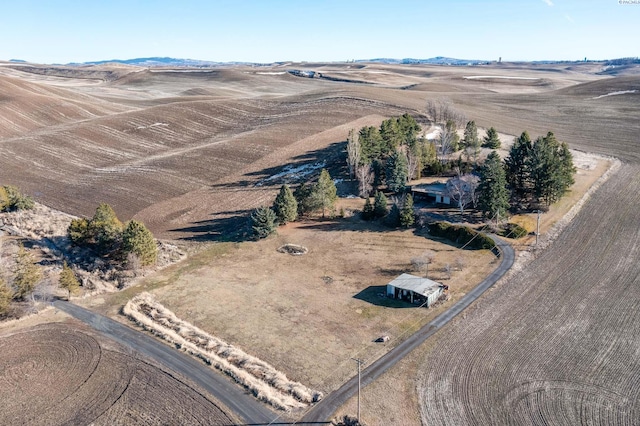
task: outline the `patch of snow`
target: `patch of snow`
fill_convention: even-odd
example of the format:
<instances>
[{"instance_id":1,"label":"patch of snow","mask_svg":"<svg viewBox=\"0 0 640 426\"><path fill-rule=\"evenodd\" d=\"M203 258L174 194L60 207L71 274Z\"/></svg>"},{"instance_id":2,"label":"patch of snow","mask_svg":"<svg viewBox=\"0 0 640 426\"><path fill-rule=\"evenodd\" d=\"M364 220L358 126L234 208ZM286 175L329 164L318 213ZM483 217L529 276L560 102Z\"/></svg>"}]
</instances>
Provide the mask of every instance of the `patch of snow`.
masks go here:
<instances>
[{"instance_id":1,"label":"patch of snow","mask_svg":"<svg viewBox=\"0 0 640 426\"><path fill-rule=\"evenodd\" d=\"M441 130L442 130L440 126L436 126L435 129L425 135L425 138L428 140L432 140L437 138L440 134Z\"/></svg>"},{"instance_id":2,"label":"patch of snow","mask_svg":"<svg viewBox=\"0 0 640 426\"><path fill-rule=\"evenodd\" d=\"M467 79L507 79L528 80L538 80L541 78L528 77L510 76L488 75L480 75L478 76L466 76L462 78Z\"/></svg>"},{"instance_id":3,"label":"patch of snow","mask_svg":"<svg viewBox=\"0 0 640 426\"><path fill-rule=\"evenodd\" d=\"M334 184L336 184L336 185L343 182L345 180L341 178L337 178L333 180Z\"/></svg>"},{"instance_id":4,"label":"patch of snow","mask_svg":"<svg viewBox=\"0 0 640 426\"><path fill-rule=\"evenodd\" d=\"M307 176L317 170L325 167L325 161L317 163L309 164L304 164L297 166L290 165L286 166L282 172L273 175L262 180L255 185L257 186L261 186L267 183L278 179L285 178L288 180L299 180Z\"/></svg>"},{"instance_id":5,"label":"patch of snow","mask_svg":"<svg viewBox=\"0 0 640 426\"><path fill-rule=\"evenodd\" d=\"M255 74L262 75L279 75L286 74L286 72L284 71L277 72L273 71L274 72L255 72Z\"/></svg>"},{"instance_id":6,"label":"patch of snow","mask_svg":"<svg viewBox=\"0 0 640 426\"><path fill-rule=\"evenodd\" d=\"M157 122L147 126L138 126L136 129L140 130L160 126L167 127L170 125L167 123Z\"/></svg>"},{"instance_id":7,"label":"patch of snow","mask_svg":"<svg viewBox=\"0 0 640 426\"><path fill-rule=\"evenodd\" d=\"M591 99L595 100L596 99L600 99L605 97L618 95L627 94L632 94L637 92L637 90L633 89L635 90L628 90L611 92L606 94L591 98Z\"/></svg>"}]
</instances>

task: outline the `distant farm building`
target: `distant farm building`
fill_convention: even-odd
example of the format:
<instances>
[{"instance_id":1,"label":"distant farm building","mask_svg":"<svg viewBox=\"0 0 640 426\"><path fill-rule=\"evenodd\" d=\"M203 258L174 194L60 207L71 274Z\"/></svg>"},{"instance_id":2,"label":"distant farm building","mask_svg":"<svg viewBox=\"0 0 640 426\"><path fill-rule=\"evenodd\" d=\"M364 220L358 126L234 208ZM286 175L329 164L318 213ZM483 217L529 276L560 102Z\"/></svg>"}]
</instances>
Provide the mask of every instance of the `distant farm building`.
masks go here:
<instances>
[{"instance_id":1,"label":"distant farm building","mask_svg":"<svg viewBox=\"0 0 640 426\"><path fill-rule=\"evenodd\" d=\"M436 302L447 286L431 280L427 278L418 277L410 274L404 273L389 283L387 285L387 297L408 301L413 304L423 304L428 308Z\"/></svg>"},{"instance_id":2,"label":"distant farm building","mask_svg":"<svg viewBox=\"0 0 640 426\"><path fill-rule=\"evenodd\" d=\"M435 183L415 185L411 187L411 191L414 198L422 198L442 204L446 204L450 205L455 204L451 199L446 187L446 183L439 182L435 182Z\"/></svg>"}]
</instances>

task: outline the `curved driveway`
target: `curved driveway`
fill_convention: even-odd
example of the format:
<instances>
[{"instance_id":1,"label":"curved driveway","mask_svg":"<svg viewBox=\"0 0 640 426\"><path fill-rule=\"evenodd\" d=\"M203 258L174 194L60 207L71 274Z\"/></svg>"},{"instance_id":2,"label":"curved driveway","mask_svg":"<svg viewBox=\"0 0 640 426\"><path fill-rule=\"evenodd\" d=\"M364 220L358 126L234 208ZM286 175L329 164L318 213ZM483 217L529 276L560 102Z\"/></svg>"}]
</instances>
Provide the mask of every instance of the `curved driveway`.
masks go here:
<instances>
[{"instance_id":1,"label":"curved driveway","mask_svg":"<svg viewBox=\"0 0 640 426\"><path fill-rule=\"evenodd\" d=\"M449 309L424 326L417 332L363 370L361 374L361 385L365 386L376 379L402 359L418 346L466 308L478 298L510 269L513 264L515 257L514 249L507 243L495 236L490 235L499 248L501 255L501 264L477 286L464 296ZM313 407L297 424L316 423L330 419L335 411L357 392L358 377L356 375L337 390L329 394Z\"/></svg>"},{"instance_id":2,"label":"curved driveway","mask_svg":"<svg viewBox=\"0 0 640 426\"><path fill-rule=\"evenodd\" d=\"M208 392L245 422L249 424L268 424L278 417L251 395L222 375L208 367L200 361L159 341L148 335L130 328L116 321L65 301L58 300L54 302L54 306L82 321L105 335L121 344L141 353L189 379Z\"/></svg>"}]
</instances>

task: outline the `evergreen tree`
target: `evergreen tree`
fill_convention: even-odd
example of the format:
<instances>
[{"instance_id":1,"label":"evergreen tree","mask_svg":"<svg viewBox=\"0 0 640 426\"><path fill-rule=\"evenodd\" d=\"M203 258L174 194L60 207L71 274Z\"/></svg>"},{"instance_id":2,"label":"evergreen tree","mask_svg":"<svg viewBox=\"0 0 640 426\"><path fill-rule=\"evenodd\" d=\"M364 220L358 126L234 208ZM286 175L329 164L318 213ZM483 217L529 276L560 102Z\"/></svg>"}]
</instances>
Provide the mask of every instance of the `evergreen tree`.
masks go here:
<instances>
[{"instance_id":1,"label":"evergreen tree","mask_svg":"<svg viewBox=\"0 0 640 426\"><path fill-rule=\"evenodd\" d=\"M362 215L362 219L365 220L370 220L374 217L375 213L374 212L374 208L371 202L369 197L367 197L363 208Z\"/></svg>"},{"instance_id":2,"label":"evergreen tree","mask_svg":"<svg viewBox=\"0 0 640 426\"><path fill-rule=\"evenodd\" d=\"M478 200L480 210L483 211L486 217L506 217L509 206L509 193L507 187L506 174L499 155L496 151L492 151L480 171L480 181L478 189L480 194Z\"/></svg>"},{"instance_id":3,"label":"evergreen tree","mask_svg":"<svg viewBox=\"0 0 640 426\"><path fill-rule=\"evenodd\" d=\"M497 131L494 127L490 127L486 132L486 135L483 140L482 147L486 147L492 149L496 149L500 148L501 144Z\"/></svg>"},{"instance_id":4,"label":"evergreen tree","mask_svg":"<svg viewBox=\"0 0 640 426\"><path fill-rule=\"evenodd\" d=\"M311 195L313 201L313 205L318 209L322 209L322 216L324 219L326 210L333 211L335 202L337 199L337 189L331 177L326 169L322 169L317 182L314 186Z\"/></svg>"},{"instance_id":5,"label":"evergreen tree","mask_svg":"<svg viewBox=\"0 0 640 426\"><path fill-rule=\"evenodd\" d=\"M67 234L72 244L81 246L87 244L92 238L91 234L89 230L89 220L82 218L72 220L67 230Z\"/></svg>"},{"instance_id":6,"label":"evergreen tree","mask_svg":"<svg viewBox=\"0 0 640 426\"><path fill-rule=\"evenodd\" d=\"M34 208L35 204L32 198L22 194L18 188L10 185L5 185L0 192L0 211L28 210Z\"/></svg>"},{"instance_id":7,"label":"evergreen tree","mask_svg":"<svg viewBox=\"0 0 640 426\"><path fill-rule=\"evenodd\" d=\"M416 142L418 133L421 131L421 127L419 125L416 121L414 117L407 113L405 113L397 119L398 130L404 139L403 143L409 146L413 146Z\"/></svg>"},{"instance_id":8,"label":"evergreen tree","mask_svg":"<svg viewBox=\"0 0 640 426\"><path fill-rule=\"evenodd\" d=\"M76 276L73 271L68 265L66 261L63 264L63 268L60 274L59 279L59 286L64 289L68 291L68 300L70 300L70 296L78 290L80 286L80 284Z\"/></svg>"},{"instance_id":9,"label":"evergreen tree","mask_svg":"<svg viewBox=\"0 0 640 426\"><path fill-rule=\"evenodd\" d=\"M308 213L314 211L316 208L313 203L312 195L313 191L313 185L306 183L302 183L293 193L295 200L296 198L298 214L300 217Z\"/></svg>"},{"instance_id":10,"label":"evergreen tree","mask_svg":"<svg viewBox=\"0 0 640 426\"><path fill-rule=\"evenodd\" d=\"M251 215L251 221L253 234L256 239L262 239L276 232L277 225L276 224L276 215L272 209L268 207L261 207L256 209L255 209Z\"/></svg>"},{"instance_id":11,"label":"evergreen tree","mask_svg":"<svg viewBox=\"0 0 640 426\"><path fill-rule=\"evenodd\" d=\"M361 150L361 157L360 161L363 163L370 163L381 157L382 152L383 140L378 129L372 126L361 128L359 132L359 139Z\"/></svg>"},{"instance_id":12,"label":"evergreen tree","mask_svg":"<svg viewBox=\"0 0 640 426\"><path fill-rule=\"evenodd\" d=\"M42 272L39 267L35 264L35 260L31 254L20 243L18 250L14 272L13 283L15 291L13 298L20 300L24 300L28 295L32 293L36 285L42 279Z\"/></svg>"},{"instance_id":13,"label":"evergreen tree","mask_svg":"<svg viewBox=\"0 0 640 426\"><path fill-rule=\"evenodd\" d=\"M532 187L533 193L537 200L542 201L549 205L562 197L574 182L573 176L575 173L572 157L565 143L559 143L551 131L544 137L539 137L533 145L530 158L530 163Z\"/></svg>"},{"instance_id":14,"label":"evergreen tree","mask_svg":"<svg viewBox=\"0 0 640 426\"><path fill-rule=\"evenodd\" d=\"M407 194L401 210L399 216L399 222L402 227L408 228L414 224L415 220L415 215L413 207L414 207L413 198L411 194Z\"/></svg>"},{"instance_id":15,"label":"evergreen tree","mask_svg":"<svg viewBox=\"0 0 640 426\"><path fill-rule=\"evenodd\" d=\"M395 227L393 228L400 226L400 210L398 206L397 202L394 202L391 207L388 214L384 219L384 224L390 227Z\"/></svg>"},{"instance_id":16,"label":"evergreen tree","mask_svg":"<svg viewBox=\"0 0 640 426\"><path fill-rule=\"evenodd\" d=\"M158 251L157 245L152 233L147 229L143 223L135 220L131 220L127 224L122 236L123 244L123 250L125 254L133 253L135 255L139 258L143 266L147 266L156 263Z\"/></svg>"},{"instance_id":17,"label":"evergreen tree","mask_svg":"<svg viewBox=\"0 0 640 426\"><path fill-rule=\"evenodd\" d=\"M373 208L374 212L374 216L378 218L386 216L388 213L388 209L387 205L388 201L384 193L380 191L376 191L374 195L374 204Z\"/></svg>"},{"instance_id":18,"label":"evergreen tree","mask_svg":"<svg viewBox=\"0 0 640 426\"><path fill-rule=\"evenodd\" d=\"M464 133L464 137L462 141L463 148L471 147L480 146L478 135L477 128L475 121L468 121L466 125Z\"/></svg>"},{"instance_id":19,"label":"evergreen tree","mask_svg":"<svg viewBox=\"0 0 640 426\"><path fill-rule=\"evenodd\" d=\"M279 224L285 224L296 220L298 213L298 204L291 190L288 185L282 185L278 194L274 202L273 209L276 215Z\"/></svg>"},{"instance_id":20,"label":"evergreen tree","mask_svg":"<svg viewBox=\"0 0 640 426\"><path fill-rule=\"evenodd\" d=\"M407 160L405 155L396 150L388 159L386 165L386 180L388 189L393 192L399 192L405 189L407 181L408 175Z\"/></svg>"},{"instance_id":21,"label":"evergreen tree","mask_svg":"<svg viewBox=\"0 0 640 426\"><path fill-rule=\"evenodd\" d=\"M390 118L391 119L384 120L381 124L379 132L383 142L381 148L380 154L384 157L388 156L391 153L398 149L398 148L403 141L403 136L400 132L398 127L398 123L396 119Z\"/></svg>"},{"instance_id":22,"label":"evergreen tree","mask_svg":"<svg viewBox=\"0 0 640 426\"><path fill-rule=\"evenodd\" d=\"M122 238L123 226L117 217L112 207L108 204L102 203L97 208L94 215L89 224L89 231L93 238L99 252L104 254L112 252L116 249Z\"/></svg>"},{"instance_id":23,"label":"evergreen tree","mask_svg":"<svg viewBox=\"0 0 640 426\"><path fill-rule=\"evenodd\" d=\"M531 194L531 163L532 143L528 134L525 130L520 136L516 138L505 161L506 177L513 192L515 199L519 201L526 200Z\"/></svg>"},{"instance_id":24,"label":"evergreen tree","mask_svg":"<svg viewBox=\"0 0 640 426\"><path fill-rule=\"evenodd\" d=\"M6 315L9 309L10 304L12 297L12 292L10 288L6 284L4 280L0 277L0 317Z\"/></svg>"}]
</instances>

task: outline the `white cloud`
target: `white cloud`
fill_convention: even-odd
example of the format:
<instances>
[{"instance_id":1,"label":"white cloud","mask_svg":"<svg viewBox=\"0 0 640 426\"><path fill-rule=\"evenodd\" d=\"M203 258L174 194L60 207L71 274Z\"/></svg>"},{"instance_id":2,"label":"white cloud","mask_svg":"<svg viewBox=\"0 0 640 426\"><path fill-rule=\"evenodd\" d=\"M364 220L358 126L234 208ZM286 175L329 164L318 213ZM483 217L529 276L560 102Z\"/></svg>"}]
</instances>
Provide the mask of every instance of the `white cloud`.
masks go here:
<instances>
[{"instance_id":1,"label":"white cloud","mask_svg":"<svg viewBox=\"0 0 640 426\"><path fill-rule=\"evenodd\" d=\"M552 1L553 0L541 0L549 6L552 7L550 6L554 6L554 5Z\"/></svg>"},{"instance_id":2,"label":"white cloud","mask_svg":"<svg viewBox=\"0 0 640 426\"><path fill-rule=\"evenodd\" d=\"M569 22L574 23L575 23L574 19L570 16L569 15L565 15L565 17Z\"/></svg>"}]
</instances>

